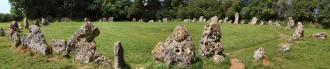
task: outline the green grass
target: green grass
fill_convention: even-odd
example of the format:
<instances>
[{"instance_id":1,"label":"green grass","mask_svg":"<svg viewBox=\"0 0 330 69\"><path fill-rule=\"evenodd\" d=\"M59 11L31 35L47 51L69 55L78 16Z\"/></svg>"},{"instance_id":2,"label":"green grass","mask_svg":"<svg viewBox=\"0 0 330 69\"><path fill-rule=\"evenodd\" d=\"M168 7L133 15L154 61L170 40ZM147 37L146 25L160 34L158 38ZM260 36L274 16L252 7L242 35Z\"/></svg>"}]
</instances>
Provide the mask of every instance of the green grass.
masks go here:
<instances>
[{"instance_id":1,"label":"green grass","mask_svg":"<svg viewBox=\"0 0 330 69\"><path fill-rule=\"evenodd\" d=\"M279 39L280 37L275 31L283 33L289 36L291 36L294 31L285 30L282 22L282 28L274 26L266 25L261 26L259 25L250 25L246 24L242 25L228 24L220 24L222 35L221 41L225 48L226 60L217 64L213 63L212 60L204 57L199 57L197 51L198 51L199 43L204 27L207 23L187 23L177 22L161 23L117 22L94 22L93 25L99 28L101 34L97 37L95 39L97 46L97 51L112 59L114 58L113 47L114 42L121 41L125 52L124 51L125 62L127 66L126 68L132 68L145 67L149 69L157 68L158 69L166 69L166 65L162 63L154 63L151 51L158 42L164 42L168 36L172 34L174 28L178 25L186 25L186 26L193 39L195 47L195 61L192 67L194 69L221 69L230 67L230 58L238 58L244 63L246 68L297 68L299 69L304 68L312 69L319 68L330 68L330 59L328 59L330 56L330 42L329 38L322 40L308 38L308 35L319 32L326 32L330 35L330 30L310 28L305 28L305 36L302 41L298 41L292 44L291 51L284 53L278 53L279 49L278 44L285 42L288 37L284 39ZM64 58L57 54L55 54L45 57L40 56L36 57L32 56L28 53L22 54L18 54L19 50L13 46L13 42L6 37L0 37L0 68L108 68L105 66L100 66L94 63L85 64L77 60L72 55L72 58ZM85 23L81 22L62 22L58 23L52 23L47 26L42 26L41 30L45 37L47 42L51 39L60 39L67 40ZM273 63L273 64L269 66L262 65L262 61L253 61L252 53L260 47L263 47L265 50L268 57L264 58ZM9 23L0 23L0 27L7 31ZM21 36L25 33L27 33L27 29L23 29L19 34ZM183 68L179 66L174 66L174 68ZM49 60L49 58L55 58L55 60Z\"/></svg>"}]
</instances>

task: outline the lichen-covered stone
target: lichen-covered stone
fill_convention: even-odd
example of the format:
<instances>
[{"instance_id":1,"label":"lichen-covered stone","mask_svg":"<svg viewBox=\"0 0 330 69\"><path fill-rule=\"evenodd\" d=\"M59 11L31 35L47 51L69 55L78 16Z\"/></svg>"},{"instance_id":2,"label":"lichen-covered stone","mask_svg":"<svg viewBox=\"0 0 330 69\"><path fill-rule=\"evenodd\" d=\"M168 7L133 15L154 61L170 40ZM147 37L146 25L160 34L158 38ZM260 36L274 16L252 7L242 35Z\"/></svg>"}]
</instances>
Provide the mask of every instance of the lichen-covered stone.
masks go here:
<instances>
[{"instance_id":1,"label":"lichen-covered stone","mask_svg":"<svg viewBox=\"0 0 330 69\"><path fill-rule=\"evenodd\" d=\"M196 18L192 18L194 19L190 22L196 22Z\"/></svg>"},{"instance_id":2,"label":"lichen-covered stone","mask_svg":"<svg viewBox=\"0 0 330 69\"><path fill-rule=\"evenodd\" d=\"M107 22L107 18L102 18L103 23L104 22Z\"/></svg>"},{"instance_id":3,"label":"lichen-covered stone","mask_svg":"<svg viewBox=\"0 0 330 69\"><path fill-rule=\"evenodd\" d=\"M210 20L210 22L212 22L217 23L218 21L218 17L217 16L213 16Z\"/></svg>"},{"instance_id":4,"label":"lichen-covered stone","mask_svg":"<svg viewBox=\"0 0 330 69\"><path fill-rule=\"evenodd\" d=\"M14 33L18 31L19 29L19 27L16 21L14 21L9 25L8 32L7 36L11 39L13 39L13 37Z\"/></svg>"},{"instance_id":5,"label":"lichen-covered stone","mask_svg":"<svg viewBox=\"0 0 330 69\"><path fill-rule=\"evenodd\" d=\"M277 21L276 20L275 24L277 27L281 27L281 24Z\"/></svg>"},{"instance_id":6,"label":"lichen-covered stone","mask_svg":"<svg viewBox=\"0 0 330 69\"><path fill-rule=\"evenodd\" d=\"M256 24L258 19L255 17L254 16L249 24L255 25Z\"/></svg>"},{"instance_id":7,"label":"lichen-covered stone","mask_svg":"<svg viewBox=\"0 0 330 69\"><path fill-rule=\"evenodd\" d=\"M263 56L264 58L265 53L263 48L262 47L260 48L254 52L253 58L256 60L258 60L262 58Z\"/></svg>"},{"instance_id":8,"label":"lichen-covered stone","mask_svg":"<svg viewBox=\"0 0 330 69\"><path fill-rule=\"evenodd\" d=\"M24 18L23 20L24 24L24 28L28 29L29 26L27 18Z\"/></svg>"},{"instance_id":9,"label":"lichen-covered stone","mask_svg":"<svg viewBox=\"0 0 330 69\"><path fill-rule=\"evenodd\" d=\"M34 25L38 26L39 27L40 27L39 22L39 20L37 18L34 22Z\"/></svg>"},{"instance_id":10,"label":"lichen-covered stone","mask_svg":"<svg viewBox=\"0 0 330 69\"><path fill-rule=\"evenodd\" d=\"M154 20L149 20L148 23L154 23Z\"/></svg>"},{"instance_id":11,"label":"lichen-covered stone","mask_svg":"<svg viewBox=\"0 0 330 69\"><path fill-rule=\"evenodd\" d=\"M12 36L13 41L16 47L18 47L21 43L20 36L19 38L18 32L14 32L14 34Z\"/></svg>"},{"instance_id":12,"label":"lichen-covered stone","mask_svg":"<svg viewBox=\"0 0 330 69\"><path fill-rule=\"evenodd\" d=\"M0 29L0 36L5 36L5 32L1 26Z\"/></svg>"},{"instance_id":13,"label":"lichen-covered stone","mask_svg":"<svg viewBox=\"0 0 330 69\"><path fill-rule=\"evenodd\" d=\"M200 16L198 22L203 22L203 18L204 20L203 16Z\"/></svg>"},{"instance_id":14,"label":"lichen-covered stone","mask_svg":"<svg viewBox=\"0 0 330 69\"><path fill-rule=\"evenodd\" d=\"M56 40L52 39L50 40L50 44L51 46L53 51L58 53L64 56L68 55L70 51L70 50L67 44L67 41L63 40Z\"/></svg>"},{"instance_id":15,"label":"lichen-covered stone","mask_svg":"<svg viewBox=\"0 0 330 69\"><path fill-rule=\"evenodd\" d=\"M279 45L281 47L280 51L283 52L289 51L290 49L290 44L288 43L283 43Z\"/></svg>"},{"instance_id":16,"label":"lichen-covered stone","mask_svg":"<svg viewBox=\"0 0 330 69\"><path fill-rule=\"evenodd\" d=\"M265 22L261 21L260 25L264 25L264 23Z\"/></svg>"},{"instance_id":17,"label":"lichen-covered stone","mask_svg":"<svg viewBox=\"0 0 330 69\"><path fill-rule=\"evenodd\" d=\"M191 22L191 20L189 19L184 19L184 22Z\"/></svg>"},{"instance_id":18,"label":"lichen-covered stone","mask_svg":"<svg viewBox=\"0 0 330 69\"><path fill-rule=\"evenodd\" d=\"M214 23L210 23L204 26L204 31L201 38L200 42L199 51L198 49L199 56L212 57L213 57L214 61L215 62L217 63L224 60L222 51L223 53L224 48L220 40L221 36L222 36L221 33L220 26L218 24ZM223 57L220 57L221 56Z\"/></svg>"},{"instance_id":19,"label":"lichen-covered stone","mask_svg":"<svg viewBox=\"0 0 330 69\"><path fill-rule=\"evenodd\" d=\"M234 24L238 24L239 18L239 13L235 13L235 17Z\"/></svg>"},{"instance_id":20,"label":"lichen-covered stone","mask_svg":"<svg viewBox=\"0 0 330 69\"><path fill-rule=\"evenodd\" d=\"M34 25L30 25L28 31L29 29L29 33L28 33L24 35L23 34L22 41L22 45L26 46L32 49L33 50L38 51L44 54L48 54L50 53L50 49L48 48L48 44L46 43L44 35L42 34L40 28L38 26Z\"/></svg>"},{"instance_id":21,"label":"lichen-covered stone","mask_svg":"<svg viewBox=\"0 0 330 69\"><path fill-rule=\"evenodd\" d=\"M187 28L183 25L178 25L174 30L172 35L168 37L164 43L158 43L156 47L152 50L153 56L155 61L164 61L168 66L172 64L177 64L187 66L191 66L193 62L194 58L194 46L192 40L192 38L189 33Z\"/></svg>"},{"instance_id":22,"label":"lichen-covered stone","mask_svg":"<svg viewBox=\"0 0 330 69\"><path fill-rule=\"evenodd\" d=\"M109 17L108 22L113 22L114 20L114 18L113 17Z\"/></svg>"},{"instance_id":23,"label":"lichen-covered stone","mask_svg":"<svg viewBox=\"0 0 330 69\"><path fill-rule=\"evenodd\" d=\"M46 20L47 19L42 18L42 24L46 26L50 23Z\"/></svg>"},{"instance_id":24,"label":"lichen-covered stone","mask_svg":"<svg viewBox=\"0 0 330 69\"><path fill-rule=\"evenodd\" d=\"M297 28L293 34L288 40L288 42L297 41L295 40L300 40L300 37L301 39L304 35L304 31L303 26L301 22L298 22L298 24Z\"/></svg>"},{"instance_id":25,"label":"lichen-covered stone","mask_svg":"<svg viewBox=\"0 0 330 69\"><path fill-rule=\"evenodd\" d=\"M327 33L325 32L319 32L321 33L316 33L309 36L309 37L313 38L324 39L327 37Z\"/></svg>"},{"instance_id":26,"label":"lichen-covered stone","mask_svg":"<svg viewBox=\"0 0 330 69\"><path fill-rule=\"evenodd\" d=\"M141 20L138 20L138 22L144 22L143 19L139 19Z\"/></svg>"},{"instance_id":27,"label":"lichen-covered stone","mask_svg":"<svg viewBox=\"0 0 330 69\"><path fill-rule=\"evenodd\" d=\"M124 50L122 46L120 41L119 41L115 43L114 44L114 58L115 56L114 61L114 68L117 69L121 69L123 67L124 63Z\"/></svg>"},{"instance_id":28,"label":"lichen-covered stone","mask_svg":"<svg viewBox=\"0 0 330 69\"><path fill-rule=\"evenodd\" d=\"M294 30L294 26L295 24L293 19L291 18L293 17L289 17L289 22L288 20L287 27L284 29L293 30Z\"/></svg>"}]
</instances>

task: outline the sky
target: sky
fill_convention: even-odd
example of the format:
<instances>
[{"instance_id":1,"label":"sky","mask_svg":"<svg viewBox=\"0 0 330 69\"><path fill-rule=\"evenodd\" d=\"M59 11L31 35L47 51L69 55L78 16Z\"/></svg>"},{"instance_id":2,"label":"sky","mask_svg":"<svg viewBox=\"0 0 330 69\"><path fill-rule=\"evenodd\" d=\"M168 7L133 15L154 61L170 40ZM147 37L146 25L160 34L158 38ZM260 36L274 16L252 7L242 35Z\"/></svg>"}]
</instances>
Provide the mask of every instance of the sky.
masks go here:
<instances>
[{"instance_id":1,"label":"sky","mask_svg":"<svg viewBox=\"0 0 330 69\"><path fill-rule=\"evenodd\" d=\"M10 13L10 5L8 1L9 0L0 0L0 13Z\"/></svg>"}]
</instances>

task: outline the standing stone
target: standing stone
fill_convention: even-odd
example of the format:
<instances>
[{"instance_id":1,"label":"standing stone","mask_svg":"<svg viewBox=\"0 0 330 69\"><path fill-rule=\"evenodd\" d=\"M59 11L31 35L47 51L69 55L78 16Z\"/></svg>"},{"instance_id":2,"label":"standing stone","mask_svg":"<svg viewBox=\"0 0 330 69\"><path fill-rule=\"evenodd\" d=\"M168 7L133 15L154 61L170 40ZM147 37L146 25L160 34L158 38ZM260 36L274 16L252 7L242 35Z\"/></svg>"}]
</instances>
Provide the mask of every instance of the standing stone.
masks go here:
<instances>
[{"instance_id":1,"label":"standing stone","mask_svg":"<svg viewBox=\"0 0 330 69\"><path fill-rule=\"evenodd\" d=\"M232 20L230 20L226 23L231 24L232 24Z\"/></svg>"},{"instance_id":2,"label":"standing stone","mask_svg":"<svg viewBox=\"0 0 330 69\"><path fill-rule=\"evenodd\" d=\"M255 25L256 24L258 19L255 17L254 16L249 24Z\"/></svg>"},{"instance_id":3,"label":"standing stone","mask_svg":"<svg viewBox=\"0 0 330 69\"><path fill-rule=\"evenodd\" d=\"M218 17L217 16L213 16L210 20L212 22L217 23L218 21Z\"/></svg>"},{"instance_id":4,"label":"standing stone","mask_svg":"<svg viewBox=\"0 0 330 69\"><path fill-rule=\"evenodd\" d=\"M154 21L155 20L152 20L148 21L148 23L153 23Z\"/></svg>"},{"instance_id":5,"label":"standing stone","mask_svg":"<svg viewBox=\"0 0 330 69\"><path fill-rule=\"evenodd\" d=\"M194 19L190 22L196 22L196 18L192 18Z\"/></svg>"},{"instance_id":6,"label":"standing stone","mask_svg":"<svg viewBox=\"0 0 330 69\"><path fill-rule=\"evenodd\" d=\"M18 29L20 30L24 29L23 28L21 24L18 24Z\"/></svg>"},{"instance_id":7,"label":"standing stone","mask_svg":"<svg viewBox=\"0 0 330 69\"><path fill-rule=\"evenodd\" d=\"M272 21L270 19L268 22L268 25L273 25Z\"/></svg>"},{"instance_id":8,"label":"standing stone","mask_svg":"<svg viewBox=\"0 0 330 69\"><path fill-rule=\"evenodd\" d=\"M327 33L325 32L319 32L321 33L316 33L309 36L309 37L314 38L321 39L325 39L327 37Z\"/></svg>"},{"instance_id":9,"label":"standing stone","mask_svg":"<svg viewBox=\"0 0 330 69\"><path fill-rule=\"evenodd\" d=\"M294 21L291 16L290 18L289 16L289 22L288 20L287 27L284 29L293 30L294 30Z\"/></svg>"},{"instance_id":10,"label":"standing stone","mask_svg":"<svg viewBox=\"0 0 330 69\"><path fill-rule=\"evenodd\" d=\"M235 13L235 19L234 24L238 24L239 18L239 13Z\"/></svg>"},{"instance_id":11,"label":"standing stone","mask_svg":"<svg viewBox=\"0 0 330 69\"><path fill-rule=\"evenodd\" d=\"M102 22L107 22L107 18L103 17L105 18L102 18Z\"/></svg>"},{"instance_id":12,"label":"standing stone","mask_svg":"<svg viewBox=\"0 0 330 69\"><path fill-rule=\"evenodd\" d=\"M42 19L42 24L46 26L49 24L47 20L43 18Z\"/></svg>"},{"instance_id":13,"label":"standing stone","mask_svg":"<svg viewBox=\"0 0 330 69\"><path fill-rule=\"evenodd\" d=\"M265 54L264 49L262 47L260 48L254 52L253 58L256 60L258 60L264 56Z\"/></svg>"},{"instance_id":14,"label":"standing stone","mask_svg":"<svg viewBox=\"0 0 330 69\"><path fill-rule=\"evenodd\" d=\"M88 18L84 18L84 22L89 22L89 19Z\"/></svg>"},{"instance_id":15,"label":"standing stone","mask_svg":"<svg viewBox=\"0 0 330 69\"><path fill-rule=\"evenodd\" d=\"M206 22L206 18L205 20L204 18L202 22Z\"/></svg>"},{"instance_id":16,"label":"standing stone","mask_svg":"<svg viewBox=\"0 0 330 69\"><path fill-rule=\"evenodd\" d=\"M164 61L167 65L168 66L173 64L177 64L187 66L191 66L193 61L194 61L194 46L192 40L192 38L189 33L187 28L183 25L178 25L180 26L176 26L176 27L174 30L172 35L168 37L164 43L158 43L152 51L153 57L155 61Z\"/></svg>"},{"instance_id":17,"label":"standing stone","mask_svg":"<svg viewBox=\"0 0 330 69\"><path fill-rule=\"evenodd\" d=\"M198 49L199 56L212 57L214 58L214 62L218 63L219 62L224 60L223 53L222 53L224 49L224 48L220 40L221 36L222 36L221 34L221 30L219 25L215 23L211 23L204 26L204 31L201 38L200 42L199 51ZM215 55L219 55L220 56L215 56Z\"/></svg>"},{"instance_id":18,"label":"standing stone","mask_svg":"<svg viewBox=\"0 0 330 69\"><path fill-rule=\"evenodd\" d=\"M160 20L156 21L159 22L163 22Z\"/></svg>"},{"instance_id":19,"label":"standing stone","mask_svg":"<svg viewBox=\"0 0 330 69\"><path fill-rule=\"evenodd\" d=\"M283 43L279 45L281 47L280 51L283 52L289 51L290 49L290 44L288 43Z\"/></svg>"},{"instance_id":20,"label":"standing stone","mask_svg":"<svg viewBox=\"0 0 330 69\"><path fill-rule=\"evenodd\" d=\"M301 39L304 35L304 31L303 26L301 22L298 22L298 26L294 33L293 32L293 36L291 36L288 40L288 42L297 41L295 40L300 40L300 37Z\"/></svg>"},{"instance_id":21,"label":"standing stone","mask_svg":"<svg viewBox=\"0 0 330 69\"><path fill-rule=\"evenodd\" d=\"M280 23L277 21L275 23L276 26L281 27Z\"/></svg>"},{"instance_id":22,"label":"standing stone","mask_svg":"<svg viewBox=\"0 0 330 69\"><path fill-rule=\"evenodd\" d=\"M265 22L261 21L260 25L264 25L264 23Z\"/></svg>"},{"instance_id":23,"label":"standing stone","mask_svg":"<svg viewBox=\"0 0 330 69\"><path fill-rule=\"evenodd\" d=\"M102 22L102 19L100 19L99 22Z\"/></svg>"},{"instance_id":24,"label":"standing stone","mask_svg":"<svg viewBox=\"0 0 330 69\"><path fill-rule=\"evenodd\" d=\"M162 21L164 22L168 22L168 18L163 18Z\"/></svg>"},{"instance_id":25,"label":"standing stone","mask_svg":"<svg viewBox=\"0 0 330 69\"><path fill-rule=\"evenodd\" d=\"M9 25L8 32L7 36L11 39L13 39L13 34L14 36L15 32L19 30L19 27L16 21L14 21Z\"/></svg>"},{"instance_id":26,"label":"standing stone","mask_svg":"<svg viewBox=\"0 0 330 69\"><path fill-rule=\"evenodd\" d=\"M244 24L245 22L246 21L241 21L241 24Z\"/></svg>"},{"instance_id":27,"label":"standing stone","mask_svg":"<svg viewBox=\"0 0 330 69\"><path fill-rule=\"evenodd\" d=\"M184 19L184 22L190 22L192 20L188 19Z\"/></svg>"},{"instance_id":28,"label":"standing stone","mask_svg":"<svg viewBox=\"0 0 330 69\"><path fill-rule=\"evenodd\" d=\"M27 18L24 18L23 20L24 24L24 28L28 29L29 26Z\"/></svg>"},{"instance_id":29,"label":"standing stone","mask_svg":"<svg viewBox=\"0 0 330 69\"><path fill-rule=\"evenodd\" d=\"M13 41L16 47L18 47L21 43L20 36L19 38L18 32L15 32L12 36Z\"/></svg>"},{"instance_id":30,"label":"standing stone","mask_svg":"<svg viewBox=\"0 0 330 69\"><path fill-rule=\"evenodd\" d=\"M132 22L136 22L136 18L134 18L133 17Z\"/></svg>"},{"instance_id":31,"label":"standing stone","mask_svg":"<svg viewBox=\"0 0 330 69\"><path fill-rule=\"evenodd\" d=\"M141 20L138 20L138 22L144 22L143 19L139 19Z\"/></svg>"},{"instance_id":32,"label":"standing stone","mask_svg":"<svg viewBox=\"0 0 330 69\"><path fill-rule=\"evenodd\" d=\"M114 43L114 68L117 69L121 69L123 67L124 61L124 50L122 46L120 41L116 41L118 42Z\"/></svg>"},{"instance_id":33,"label":"standing stone","mask_svg":"<svg viewBox=\"0 0 330 69\"><path fill-rule=\"evenodd\" d=\"M34 25L38 26L39 27L40 27L39 22L39 20L37 18L34 22Z\"/></svg>"},{"instance_id":34,"label":"standing stone","mask_svg":"<svg viewBox=\"0 0 330 69\"><path fill-rule=\"evenodd\" d=\"M114 18L113 17L109 17L108 22L113 22L114 20Z\"/></svg>"},{"instance_id":35,"label":"standing stone","mask_svg":"<svg viewBox=\"0 0 330 69\"><path fill-rule=\"evenodd\" d=\"M218 23L222 23L222 21L223 20L219 19Z\"/></svg>"},{"instance_id":36,"label":"standing stone","mask_svg":"<svg viewBox=\"0 0 330 69\"><path fill-rule=\"evenodd\" d=\"M203 16L200 16L198 22L203 22L203 18L204 20Z\"/></svg>"},{"instance_id":37,"label":"standing stone","mask_svg":"<svg viewBox=\"0 0 330 69\"><path fill-rule=\"evenodd\" d=\"M227 16L224 20L224 23L227 23L228 22L228 18Z\"/></svg>"},{"instance_id":38,"label":"standing stone","mask_svg":"<svg viewBox=\"0 0 330 69\"><path fill-rule=\"evenodd\" d=\"M0 28L0 36L4 36L5 34L5 32L1 26Z\"/></svg>"},{"instance_id":39,"label":"standing stone","mask_svg":"<svg viewBox=\"0 0 330 69\"><path fill-rule=\"evenodd\" d=\"M62 55L63 56L64 56L68 55L70 51L68 50L70 50L68 46L67 45L67 41L63 40L57 40L51 39L50 42L50 46L51 46L53 51L58 53Z\"/></svg>"},{"instance_id":40,"label":"standing stone","mask_svg":"<svg viewBox=\"0 0 330 69\"><path fill-rule=\"evenodd\" d=\"M33 50L38 51L44 54L48 54L50 53L50 49L48 48L48 44L46 43L44 35L42 34L40 28L38 26L34 25L30 25L28 31L29 29L29 33L25 33L27 34L23 35L22 40L22 45L26 46L32 49Z\"/></svg>"}]
</instances>

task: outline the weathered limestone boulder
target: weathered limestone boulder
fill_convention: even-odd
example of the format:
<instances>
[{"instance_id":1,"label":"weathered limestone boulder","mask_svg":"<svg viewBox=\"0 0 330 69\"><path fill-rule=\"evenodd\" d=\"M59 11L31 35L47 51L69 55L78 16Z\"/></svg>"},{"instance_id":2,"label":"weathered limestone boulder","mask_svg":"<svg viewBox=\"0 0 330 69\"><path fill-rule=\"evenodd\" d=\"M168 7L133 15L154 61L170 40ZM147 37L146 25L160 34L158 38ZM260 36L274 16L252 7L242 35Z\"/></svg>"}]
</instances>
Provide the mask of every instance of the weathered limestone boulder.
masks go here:
<instances>
[{"instance_id":1,"label":"weathered limestone boulder","mask_svg":"<svg viewBox=\"0 0 330 69\"><path fill-rule=\"evenodd\" d=\"M51 39L50 42L50 46L51 46L53 51L58 53L62 55L63 56L65 56L69 54L70 50L67 44L67 41L63 40L57 40Z\"/></svg>"},{"instance_id":2,"label":"weathered limestone boulder","mask_svg":"<svg viewBox=\"0 0 330 69\"><path fill-rule=\"evenodd\" d=\"M217 16L213 16L210 20L212 22L217 23L218 21L218 17Z\"/></svg>"},{"instance_id":3,"label":"weathered limestone boulder","mask_svg":"<svg viewBox=\"0 0 330 69\"><path fill-rule=\"evenodd\" d=\"M192 18L194 19L190 22L196 22L196 18Z\"/></svg>"},{"instance_id":4,"label":"weathered limestone boulder","mask_svg":"<svg viewBox=\"0 0 330 69\"><path fill-rule=\"evenodd\" d=\"M290 49L290 44L288 43L283 43L279 45L281 47L280 51L283 52L289 51Z\"/></svg>"},{"instance_id":5,"label":"weathered limestone boulder","mask_svg":"<svg viewBox=\"0 0 330 69\"><path fill-rule=\"evenodd\" d=\"M144 22L143 19L139 19L141 20L138 20L138 22Z\"/></svg>"},{"instance_id":6,"label":"weathered limestone boulder","mask_svg":"<svg viewBox=\"0 0 330 69\"><path fill-rule=\"evenodd\" d=\"M102 22L107 22L108 21L107 18L103 17L105 18L102 18Z\"/></svg>"},{"instance_id":7,"label":"weathered limestone boulder","mask_svg":"<svg viewBox=\"0 0 330 69\"><path fill-rule=\"evenodd\" d=\"M102 19L100 19L99 22L102 22Z\"/></svg>"},{"instance_id":8,"label":"weathered limestone boulder","mask_svg":"<svg viewBox=\"0 0 330 69\"><path fill-rule=\"evenodd\" d=\"M164 61L168 66L172 64L177 64L187 66L191 66L193 62L194 58L194 46L192 40L192 38L189 33L187 28L183 25L178 25L180 26L176 26L176 27L174 30L172 35L168 37L164 43L158 43L152 51L153 57L155 61Z\"/></svg>"},{"instance_id":9,"label":"weathered limestone boulder","mask_svg":"<svg viewBox=\"0 0 330 69\"><path fill-rule=\"evenodd\" d=\"M88 18L84 18L84 22L89 22L89 19Z\"/></svg>"},{"instance_id":10,"label":"weathered limestone boulder","mask_svg":"<svg viewBox=\"0 0 330 69\"><path fill-rule=\"evenodd\" d=\"M122 46L120 41L116 41L118 42L114 43L114 68L117 69L121 69L123 67L124 63L124 50Z\"/></svg>"},{"instance_id":11,"label":"weathered limestone boulder","mask_svg":"<svg viewBox=\"0 0 330 69\"><path fill-rule=\"evenodd\" d=\"M238 24L239 18L239 13L235 13L235 17L234 24Z\"/></svg>"},{"instance_id":12,"label":"weathered limestone boulder","mask_svg":"<svg viewBox=\"0 0 330 69\"><path fill-rule=\"evenodd\" d=\"M262 58L265 54L264 49L262 47L260 48L254 52L253 58L256 60L258 60Z\"/></svg>"},{"instance_id":13,"label":"weathered limestone boulder","mask_svg":"<svg viewBox=\"0 0 330 69\"><path fill-rule=\"evenodd\" d=\"M289 22L288 20L287 27L284 29L290 30L294 30L294 24L295 26L294 21L291 16L290 18L289 16Z\"/></svg>"},{"instance_id":14,"label":"weathered limestone boulder","mask_svg":"<svg viewBox=\"0 0 330 69\"><path fill-rule=\"evenodd\" d=\"M11 39L13 39L13 34L14 36L15 32L19 30L19 27L16 21L14 21L9 25L8 32L7 36Z\"/></svg>"},{"instance_id":15,"label":"weathered limestone boulder","mask_svg":"<svg viewBox=\"0 0 330 69\"><path fill-rule=\"evenodd\" d=\"M206 22L206 18L205 20L204 18L202 22Z\"/></svg>"},{"instance_id":16,"label":"weathered limestone boulder","mask_svg":"<svg viewBox=\"0 0 330 69\"><path fill-rule=\"evenodd\" d=\"M204 31L201 38L200 42L199 51L198 49L199 56L211 57L215 60L213 61L217 63L224 60L223 53L222 53L224 49L224 48L220 40L221 36L222 36L221 34L221 30L219 25L215 23L210 23L204 26Z\"/></svg>"},{"instance_id":17,"label":"weathered limestone boulder","mask_svg":"<svg viewBox=\"0 0 330 69\"><path fill-rule=\"evenodd\" d=\"M227 23L228 21L228 17L224 18L224 23Z\"/></svg>"},{"instance_id":18,"label":"weathered limestone boulder","mask_svg":"<svg viewBox=\"0 0 330 69\"><path fill-rule=\"evenodd\" d=\"M24 28L28 29L29 26L27 18L24 18L23 20L24 24Z\"/></svg>"},{"instance_id":19,"label":"weathered limestone boulder","mask_svg":"<svg viewBox=\"0 0 330 69\"><path fill-rule=\"evenodd\" d=\"M114 20L114 18L113 17L109 17L108 22L113 22Z\"/></svg>"},{"instance_id":20,"label":"weathered limestone boulder","mask_svg":"<svg viewBox=\"0 0 330 69\"><path fill-rule=\"evenodd\" d=\"M272 21L270 19L268 22L268 25L273 25Z\"/></svg>"},{"instance_id":21,"label":"weathered limestone boulder","mask_svg":"<svg viewBox=\"0 0 330 69\"><path fill-rule=\"evenodd\" d=\"M218 23L222 23L223 20L219 19Z\"/></svg>"},{"instance_id":22,"label":"weathered limestone boulder","mask_svg":"<svg viewBox=\"0 0 330 69\"><path fill-rule=\"evenodd\" d=\"M168 22L168 18L163 18L162 21L164 22Z\"/></svg>"},{"instance_id":23,"label":"weathered limestone boulder","mask_svg":"<svg viewBox=\"0 0 330 69\"><path fill-rule=\"evenodd\" d=\"M232 24L232 20L230 20L226 23L231 24Z\"/></svg>"},{"instance_id":24,"label":"weathered limestone boulder","mask_svg":"<svg viewBox=\"0 0 330 69\"><path fill-rule=\"evenodd\" d=\"M136 22L137 21L135 17L134 19L133 17L132 22Z\"/></svg>"},{"instance_id":25,"label":"weathered limestone boulder","mask_svg":"<svg viewBox=\"0 0 330 69\"><path fill-rule=\"evenodd\" d=\"M275 23L276 26L281 27L280 23L277 21Z\"/></svg>"},{"instance_id":26,"label":"weathered limestone boulder","mask_svg":"<svg viewBox=\"0 0 330 69\"><path fill-rule=\"evenodd\" d=\"M149 20L148 23L153 23L155 21L153 20Z\"/></svg>"},{"instance_id":27,"label":"weathered limestone boulder","mask_svg":"<svg viewBox=\"0 0 330 69\"><path fill-rule=\"evenodd\" d=\"M255 17L254 16L249 24L255 25L256 24L258 19Z\"/></svg>"},{"instance_id":28,"label":"weathered limestone boulder","mask_svg":"<svg viewBox=\"0 0 330 69\"><path fill-rule=\"evenodd\" d=\"M102 56L102 54L100 54L97 52L96 51L96 55L99 54L98 56L94 61L94 62L107 66L111 66L112 64L112 63L111 59L107 58L106 56Z\"/></svg>"},{"instance_id":29,"label":"weathered limestone boulder","mask_svg":"<svg viewBox=\"0 0 330 69\"><path fill-rule=\"evenodd\" d=\"M321 33L316 33L309 36L309 37L314 38L321 39L325 39L327 37L327 33L325 32L319 32Z\"/></svg>"},{"instance_id":30,"label":"weathered limestone boulder","mask_svg":"<svg viewBox=\"0 0 330 69\"><path fill-rule=\"evenodd\" d=\"M203 22L203 18L204 20L203 16L200 16L198 22Z\"/></svg>"},{"instance_id":31,"label":"weathered limestone boulder","mask_svg":"<svg viewBox=\"0 0 330 69\"><path fill-rule=\"evenodd\" d=\"M34 25L38 26L39 27L40 27L39 22L39 20L37 18L34 22Z\"/></svg>"},{"instance_id":32,"label":"weathered limestone boulder","mask_svg":"<svg viewBox=\"0 0 330 69\"><path fill-rule=\"evenodd\" d=\"M260 25L264 25L264 23L265 22L261 21Z\"/></svg>"},{"instance_id":33,"label":"weathered limestone boulder","mask_svg":"<svg viewBox=\"0 0 330 69\"><path fill-rule=\"evenodd\" d=\"M47 43L46 43L44 35L42 34L40 28L38 26L34 25L30 25L28 31L29 29L29 33L27 33L24 35L23 36L21 42L22 40L22 45L25 46L29 47L30 48L35 51L38 51L44 54L48 54L50 53L50 49L48 47Z\"/></svg>"},{"instance_id":34,"label":"weathered limestone boulder","mask_svg":"<svg viewBox=\"0 0 330 69\"><path fill-rule=\"evenodd\" d=\"M298 40L300 40L300 37L301 39L304 35L304 31L303 26L301 22L298 22L298 24L297 28L293 34L288 40L290 42Z\"/></svg>"},{"instance_id":35,"label":"weathered limestone boulder","mask_svg":"<svg viewBox=\"0 0 330 69\"><path fill-rule=\"evenodd\" d=\"M42 24L46 26L49 24L47 20L43 18L42 19Z\"/></svg>"},{"instance_id":36,"label":"weathered limestone boulder","mask_svg":"<svg viewBox=\"0 0 330 69\"><path fill-rule=\"evenodd\" d=\"M0 28L0 36L4 36L5 34L5 32L1 26Z\"/></svg>"},{"instance_id":37,"label":"weathered limestone boulder","mask_svg":"<svg viewBox=\"0 0 330 69\"><path fill-rule=\"evenodd\" d=\"M14 34L12 36L13 41L16 47L18 47L21 43L20 36L19 38L18 32L14 32Z\"/></svg>"},{"instance_id":38,"label":"weathered limestone boulder","mask_svg":"<svg viewBox=\"0 0 330 69\"><path fill-rule=\"evenodd\" d=\"M191 20L189 19L184 19L184 22L191 22Z\"/></svg>"}]
</instances>

